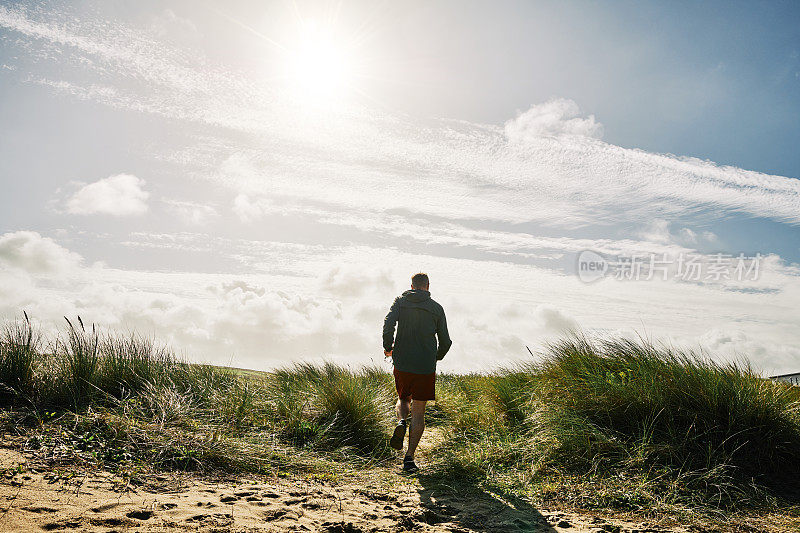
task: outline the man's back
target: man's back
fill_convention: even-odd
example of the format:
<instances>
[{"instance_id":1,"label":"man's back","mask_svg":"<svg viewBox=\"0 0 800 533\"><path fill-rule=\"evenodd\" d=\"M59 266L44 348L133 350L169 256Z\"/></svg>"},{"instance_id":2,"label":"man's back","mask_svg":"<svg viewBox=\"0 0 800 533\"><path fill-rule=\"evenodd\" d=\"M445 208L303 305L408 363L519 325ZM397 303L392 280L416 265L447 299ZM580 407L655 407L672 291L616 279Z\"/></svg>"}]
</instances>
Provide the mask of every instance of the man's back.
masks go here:
<instances>
[{"instance_id":1,"label":"man's back","mask_svg":"<svg viewBox=\"0 0 800 533\"><path fill-rule=\"evenodd\" d=\"M429 290L413 289L404 292L400 297L396 298L384 321L383 334L383 343L385 351L392 351L393 364L397 370L419 374L428 374L436 371L436 361L444 357L452 343L449 336L444 311L441 305L431 299ZM397 324L397 334L395 338L395 324Z\"/></svg>"}]
</instances>

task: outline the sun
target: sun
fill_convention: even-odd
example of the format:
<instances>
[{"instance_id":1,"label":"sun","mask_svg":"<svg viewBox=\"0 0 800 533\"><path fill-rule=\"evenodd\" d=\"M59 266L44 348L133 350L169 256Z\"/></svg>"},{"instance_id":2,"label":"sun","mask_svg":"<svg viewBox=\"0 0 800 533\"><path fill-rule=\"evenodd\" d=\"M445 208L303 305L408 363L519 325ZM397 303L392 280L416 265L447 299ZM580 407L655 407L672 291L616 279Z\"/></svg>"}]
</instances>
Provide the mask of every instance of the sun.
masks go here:
<instances>
[{"instance_id":1,"label":"sun","mask_svg":"<svg viewBox=\"0 0 800 533\"><path fill-rule=\"evenodd\" d=\"M337 38L332 28L320 24L313 20L305 20L301 25L298 37L295 43L287 47L285 59L286 76L292 90L299 92L305 99L322 100L337 99L345 96L353 80L353 68L352 59L347 49Z\"/></svg>"}]
</instances>

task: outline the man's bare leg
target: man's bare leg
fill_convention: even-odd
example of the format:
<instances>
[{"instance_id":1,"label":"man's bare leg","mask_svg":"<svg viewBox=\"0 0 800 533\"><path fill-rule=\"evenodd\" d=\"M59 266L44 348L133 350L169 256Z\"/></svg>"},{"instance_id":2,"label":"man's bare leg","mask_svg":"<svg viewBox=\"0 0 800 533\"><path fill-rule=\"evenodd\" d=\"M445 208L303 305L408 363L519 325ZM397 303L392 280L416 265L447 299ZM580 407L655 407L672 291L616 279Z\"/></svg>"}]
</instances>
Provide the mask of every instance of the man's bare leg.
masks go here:
<instances>
[{"instance_id":1,"label":"man's bare leg","mask_svg":"<svg viewBox=\"0 0 800 533\"><path fill-rule=\"evenodd\" d=\"M409 415L411 408L411 399L398 399L396 406L396 410L398 421L399 422L407 419Z\"/></svg>"},{"instance_id":2,"label":"man's bare leg","mask_svg":"<svg viewBox=\"0 0 800 533\"><path fill-rule=\"evenodd\" d=\"M424 431L425 425L425 416L426 401L414 400L411 404L411 414L412 418L410 427L409 438L409 443L406 455L406 459L413 459L416 449Z\"/></svg>"},{"instance_id":3,"label":"man's bare leg","mask_svg":"<svg viewBox=\"0 0 800 533\"><path fill-rule=\"evenodd\" d=\"M390 447L397 450L402 450L407 426L406 420L409 415L411 407L410 399L401 399L403 398L397 400L396 409L398 420L397 426L394 428L392 436L389 442Z\"/></svg>"}]
</instances>

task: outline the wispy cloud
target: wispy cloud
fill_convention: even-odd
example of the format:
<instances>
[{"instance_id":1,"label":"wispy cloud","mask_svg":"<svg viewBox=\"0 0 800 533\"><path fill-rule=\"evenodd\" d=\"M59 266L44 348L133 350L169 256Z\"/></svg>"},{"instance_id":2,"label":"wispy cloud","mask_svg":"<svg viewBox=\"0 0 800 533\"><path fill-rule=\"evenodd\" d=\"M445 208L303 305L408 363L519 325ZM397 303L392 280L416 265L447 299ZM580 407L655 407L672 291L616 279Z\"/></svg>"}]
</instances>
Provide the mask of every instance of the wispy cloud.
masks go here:
<instances>
[{"instance_id":1,"label":"wispy cloud","mask_svg":"<svg viewBox=\"0 0 800 533\"><path fill-rule=\"evenodd\" d=\"M559 99L534 107L501 127L444 121L427 127L401 116L392 116L359 106L329 111L302 109L291 97L248 78L248 73L229 73L123 26L56 21L18 9L1 8L0 26L59 49L58 59L89 54L96 60L85 64L76 60L76 71L92 70L110 90L66 80L46 81L54 87L115 106L149 112L214 127L219 143L197 149L217 165L231 156L246 157L252 171L220 173L220 166L204 168L206 175L216 169L221 181L238 193L266 192L330 202L354 210L366 204L381 209L403 209L458 219L471 218L517 222L536 220L549 225L567 227L635 221L648 216L675 217L715 210L715 216L738 213L800 224L800 181L717 165L711 162L622 148L597 140L601 125L591 116L582 118L574 102Z\"/></svg>"},{"instance_id":2,"label":"wispy cloud","mask_svg":"<svg viewBox=\"0 0 800 533\"><path fill-rule=\"evenodd\" d=\"M219 216L218 211L212 206L196 202L167 199L163 201L170 211L174 213L181 219L191 225L202 225Z\"/></svg>"}]
</instances>

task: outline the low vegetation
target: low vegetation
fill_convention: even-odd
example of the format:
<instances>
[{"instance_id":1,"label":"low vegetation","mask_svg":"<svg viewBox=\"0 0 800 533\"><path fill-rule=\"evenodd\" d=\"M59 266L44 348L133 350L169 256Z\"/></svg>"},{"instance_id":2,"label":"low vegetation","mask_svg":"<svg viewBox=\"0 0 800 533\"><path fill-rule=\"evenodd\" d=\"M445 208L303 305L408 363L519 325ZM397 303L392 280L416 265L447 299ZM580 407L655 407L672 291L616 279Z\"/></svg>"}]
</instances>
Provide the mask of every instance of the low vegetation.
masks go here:
<instances>
[{"instance_id":1,"label":"low vegetation","mask_svg":"<svg viewBox=\"0 0 800 533\"><path fill-rule=\"evenodd\" d=\"M429 410L429 423L442 443L421 474L428 479L487 486L533 500L586 508L611 508L642 513L725 515L730 513L795 509L800 482L800 397L793 387L763 379L746 365L713 363L699 354L655 346L647 341L605 340L571 337L550 346L540 360L485 375L440 375L436 401ZM300 365L264 373L185 363L156 341L136 334L104 334L80 320L68 321L58 337L46 340L26 316L7 324L0 339L0 394L5 432L14 434L55 468L64 465L104 466L132 478L153 468L278 474L300 470L322 476L333 464L343 468L391 465L395 456L386 443L393 421L393 385L390 374L374 366L355 370L335 365Z\"/></svg>"}]
</instances>

